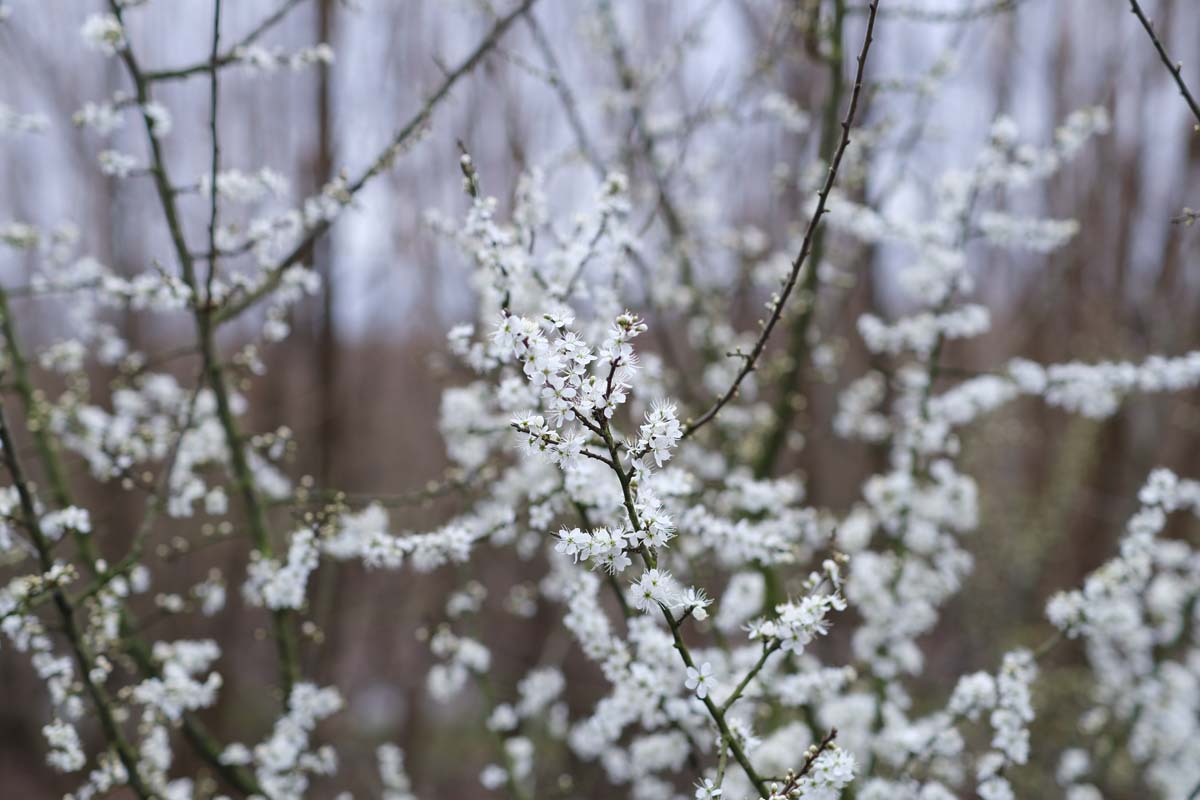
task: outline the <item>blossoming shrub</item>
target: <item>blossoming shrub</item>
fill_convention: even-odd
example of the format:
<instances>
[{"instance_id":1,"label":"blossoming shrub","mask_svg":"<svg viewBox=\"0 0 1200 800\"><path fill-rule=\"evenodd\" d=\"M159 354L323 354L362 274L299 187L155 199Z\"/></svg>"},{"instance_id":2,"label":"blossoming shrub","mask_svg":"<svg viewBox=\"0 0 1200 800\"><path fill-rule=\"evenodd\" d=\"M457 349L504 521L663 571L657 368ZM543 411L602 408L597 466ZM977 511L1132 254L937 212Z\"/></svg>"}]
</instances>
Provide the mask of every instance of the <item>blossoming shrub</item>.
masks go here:
<instances>
[{"instance_id":1,"label":"blossoming shrub","mask_svg":"<svg viewBox=\"0 0 1200 800\"><path fill-rule=\"evenodd\" d=\"M46 765L76 781L70 797L343 797L338 763L350 750L375 749L379 771L364 797L414 798L403 753L393 742L327 738L325 723L345 710L343 687L321 685L302 668L312 637L314 574L350 561L410 582L409 573L447 572L461 578L420 638L432 664L421 680L436 708L475 696L491 755L477 790L515 797L754 798L1012 798L1036 750L1060 764L1039 786L1075 800L1098 797L1118 752L1153 795L1180 799L1200 793L1200 654L1196 641L1200 556L1191 538L1167 535L1168 515L1200 516L1200 484L1159 468L1148 476L1115 552L1078 587L1065 586L995 665L947 680L930 665L928 643L973 572L972 542L985 492L961 462L965 432L1006 405L1031 400L1091 419L1111 416L1132 393L1194 392L1200 384L1200 351L1098 363L1039 364L1018 356L965 375L944 372L946 348L990 329L987 299L974 296L968 246L1054 253L1080 232L1075 221L1014 214L1002 200L1082 159L1110 123L1101 107L1070 112L1047 142L1025 139L1010 118L996 119L976 158L905 187L930 201L922 219L877 203L838 167L869 167L881 127L856 117L872 35L887 35L871 3L852 90L832 107L824 168L800 180L813 197L802 239L753 249L751 282L773 289L758 328L726 319L719 280L689 271L684 222L668 224L681 244L667 266L638 216L668 205L617 170L597 169L590 207L569 219L556 213L538 169L522 175L506 212L465 150L459 165L470 206L463 220L434 212L429 223L458 247L473 273L474 320L448 330L449 349L470 377L443 392L439 424L450 460L481 492L437 529L406 533L381 502L352 504L332 492L314 510L312 483L288 472L289 432L249 433L241 380L263 372L260 347L289 335L289 309L321 288L306 254L366 183L402 154L444 90L358 176L341 175L296 208L228 221L232 205L288 196L285 178L271 171L220 170L218 148L194 189L204 199L207 241L183 223L182 192L160 143L172 133L171 114L153 95L161 80L218 76L224 67L299 68L333 59L324 45L285 55L248 42L176 76L145 68L126 34L137 3L117 2L84 24L83 40L125 69L133 91L84 107L75 121L104 131L128 124L144 128L146 155L98 154L105 174L153 183L171 246L160 264L128 277L79 252L67 234L8 222L4 245L36 255L31 293L71 295L70 335L37 348L26 348L6 290L1 293L4 390L0 426L7 483L0 492L0 545L7 577L0 598L5 659L26 659L44 683ZM824 260L832 237L901 254L892 273L901 314L862 313L856 326L873 368L842 377L839 401L823 425L845 440L869 443L881 458L843 508L811 502L802 480L779 465L800 363L831 369L831 347L811 310L839 299L848 267ZM222 647L214 639L160 638L140 623L148 613L221 617L231 626L260 627L272 644L278 711L273 721L214 726L207 710L226 702ZM106 315L112 308L188 320L197 372L182 378L129 346ZM175 585L150 556L155 541L196 535L191 517L204 517L210 538L243 543L244 560L193 585ZM1044 659L1077 646L1086 702L1068 737L1044 741L1033 735ZM494 618L550 615L561 642L511 686L494 679ZM145 510L127 548L115 549L104 519L81 501L83 484L138 498ZM469 576L498 550L515 554L537 578L496 599ZM805 131L807 115L774 92L760 100L771 123ZM471 68L532 4L504 15L443 89ZM653 330L673 310L688 319L687 357L675 361L673 331ZM257 319L256 337L231 349L217 331L236 319ZM11 114L2 128L11 135L33 135L45 122ZM118 371L109 391L88 381L97 363ZM237 591L249 611L229 616L226 591Z\"/></svg>"}]
</instances>

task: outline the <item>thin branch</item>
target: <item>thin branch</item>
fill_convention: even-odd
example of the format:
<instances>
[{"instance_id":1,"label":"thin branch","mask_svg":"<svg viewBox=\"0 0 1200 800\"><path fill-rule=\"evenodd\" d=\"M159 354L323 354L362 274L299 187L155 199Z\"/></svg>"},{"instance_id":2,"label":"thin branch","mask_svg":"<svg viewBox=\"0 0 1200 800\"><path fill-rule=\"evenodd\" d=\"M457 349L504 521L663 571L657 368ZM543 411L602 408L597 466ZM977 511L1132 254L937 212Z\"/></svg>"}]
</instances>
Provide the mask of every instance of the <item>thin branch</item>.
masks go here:
<instances>
[{"instance_id":1,"label":"thin branch","mask_svg":"<svg viewBox=\"0 0 1200 800\"><path fill-rule=\"evenodd\" d=\"M694 289L695 270L689 244L689 238L685 218L671 196L668 175L660 165L657 153L659 138L648 122L642 99L644 87L640 87L610 1L604 0L600 7L614 64L622 91L631 99L630 114L637 140L655 189L656 203L647 221L647 227L661 213L674 253L678 255L682 282L688 289ZM682 365L665 326L654 326L655 336L669 362ZM682 398L690 405L695 401L695 394L686 370L679 369L676 376L676 386ZM655 280L655 271L636 248L626 248L626 254L649 281ZM691 299L689 310L698 314L698 294L689 291ZM708 16L706 10L700 17Z\"/></svg>"},{"instance_id":2,"label":"thin branch","mask_svg":"<svg viewBox=\"0 0 1200 800\"><path fill-rule=\"evenodd\" d=\"M219 51L222 4L221 0L215 0L214 9L210 60L214 67L210 72L210 128L211 150L210 189L210 213L208 225L208 270L204 302L207 306L212 303L214 281L218 262L218 252L216 242L216 233L218 222L218 180L220 153L218 123L219 79L215 67Z\"/></svg>"},{"instance_id":3,"label":"thin branch","mask_svg":"<svg viewBox=\"0 0 1200 800\"><path fill-rule=\"evenodd\" d=\"M1191 93L1182 76L1181 63L1173 61L1168 54L1162 42L1153 29L1151 21L1146 17L1140 5L1138 0L1129 0L1132 12L1137 18L1150 38L1160 58L1172 76L1198 124L1200 126L1200 106Z\"/></svg>"},{"instance_id":4,"label":"thin branch","mask_svg":"<svg viewBox=\"0 0 1200 800\"><path fill-rule=\"evenodd\" d=\"M819 744L810 747L805 761L800 770L792 775L782 791L778 792L779 796L787 797L798 787L800 780L808 774L821 754L831 747L837 735L837 729L833 727Z\"/></svg>"},{"instance_id":5,"label":"thin branch","mask_svg":"<svg viewBox=\"0 0 1200 800\"><path fill-rule=\"evenodd\" d=\"M768 795L766 783L757 772L741 744L728 725L724 710L716 705L710 696L705 696L702 701L716 725L724 742L729 748L752 784L763 798ZM601 414L597 414L597 422L601 429L612 460L611 466L621 486L625 508L632 530L642 530L634 499L630 473L622 468L618 450L608 419ZM674 645L686 667L697 667L681 632L681 623L666 606L659 604L661 612L671 631ZM644 545L639 551L646 568L657 567L657 559Z\"/></svg>"},{"instance_id":6,"label":"thin branch","mask_svg":"<svg viewBox=\"0 0 1200 800\"><path fill-rule=\"evenodd\" d=\"M973 21L1013 11L1025 0L993 0L973 6L951 10L929 9L914 5L894 7L880 12L881 17L898 18L913 22L937 24L946 23L950 24ZM848 8L848 13L860 15L868 12L869 8L866 4Z\"/></svg>"},{"instance_id":7,"label":"thin branch","mask_svg":"<svg viewBox=\"0 0 1200 800\"><path fill-rule=\"evenodd\" d=\"M4 339L4 352L12 366L14 388L21 399L27 420L42 420L43 415L28 373L28 363L19 342L4 290L0 288L0 332ZM241 767L223 764L219 758L224 747L212 737L196 716L189 712L183 716L183 731L202 758L219 774L244 795L261 794L261 789L252 775ZM66 470L47 426L39 423L31 431L39 461L49 480L51 494L57 507L64 508L74 505ZM160 673L148 647L138 638L125 635L125 646L146 674L156 676ZM96 579L101 578L97 565L97 555L92 536L80 533L76 538L87 571ZM119 610L122 632L127 633L137 625L128 609L121 605Z\"/></svg>"},{"instance_id":8,"label":"thin branch","mask_svg":"<svg viewBox=\"0 0 1200 800\"><path fill-rule=\"evenodd\" d=\"M26 419L40 423L44 421L44 415L29 373L28 362L21 347L12 313L9 307L7 292L0 287L0 333L4 340L3 349L11 368L12 385L21 399ZM72 505L66 473L58 452L45 424L31 425L31 434L40 461L47 474L51 496L57 506L63 508ZM94 569L96 554L92 541L84 536L78 536L76 541L90 569Z\"/></svg>"},{"instance_id":9,"label":"thin branch","mask_svg":"<svg viewBox=\"0 0 1200 800\"><path fill-rule=\"evenodd\" d=\"M759 673L766 664L771 655L781 648L782 644L779 640L765 646L758 661L754 664L721 707L722 713L727 713L742 695L749 684Z\"/></svg>"},{"instance_id":10,"label":"thin branch","mask_svg":"<svg viewBox=\"0 0 1200 800\"><path fill-rule=\"evenodd\" d=\"M790 428L796 412L795 396L799 388L802 375L811 355L809 332L816 317L819 290L818 269L807 270L801 288L802 309L791 326L785 371L780 381L774 409L773 426L763 439L763 447L754 465L754 475L759 479L768 477L783 450L786 431ZM823 111L818 156L823 164L831 158L838 129L838 113L844 100L845 87L843 38L845 25L845 0L834 0L832 29L830 35L831 51L827 61L830 84L829 94ZM814 236L811 259L817 267L824 260L825 232L821 227Z\"/></svg>"},{"instance_id":11,"label":"thin branch","mask_svg":"<svg viewBox=\"0 0 1200 800\"><path fill-rule=\"evenodd\" d=\"M496 474L493 468L482 467L468 472L455 468L447 470L442 479L428 482L424 487L392 494L364 493L350 493L339 489L325 488L301 489L291 498L275 501L275 505L290 506L337 505L358 506L375 504L385 507L408 507L428 504L432 501L456 493L465 493L495 478Z\"/></svg>"},{"instance_id":12,"label":"thin branch","mask_svg":"<svg viewBox=\"0 0 1200 800\"><path fill-rule=\"evenodd\" d=\"M1177 217L1172 218L1172 223L1188 226L1194 225L1200 218L1200 212L1185 206Z\"/></svg>"},{"instance_id":13,"label":"thin branch","mask_svg":"<svg viewBox=\"0 0 1200 800\"><path fill-rule=\"evenodd\" d=\"M197 402L204 385L204 373L197 376L196 386L191 395L183 423L176 434L154 491L146 500L146 509L141 522L135 534L129 551L124 558L97 576L89 586L72 601L76 605L100 592L116 578L123 576L140 562L146 541L159 515L167 505L167 498L170 488L170 479L178 459L184 438L194 425Z\"/></svg>"},{"instance_id":14,"label":"thin branch","mask_svg":"<svg viewBox=\"0 0 1200 800\"><path fill-rule=\"evenodd\" d=\"M621 88L631 99L630 112L634 128L657 195L656 211L661 209L663 219L672 243L680 255L683 282L689 286L693 285L694 269L686 244L688 238L684 219L670 194L667 179L658 162L657 153L658 137L648 123L645 110L640 99L642 90L637 81L636 75L623 40L610 2L606 1L600 6Z\"/></svg>"},{"instance_id":15,"label":"thin branch","mask_svg":"<svg viewBox=\"0 0 1200 800\"><path fill-rule=\"evenodd\" d=\"M525 20L545 64L548 80L559 99L580 151L599 179L603 180L606 173L604 164L586 129L581 116L573 93L568 85L549 38L535 15L530 13Z\"/></svg>"},{"instance_id":16,"label":"thin branch","mask_svg":"<svg viewBox=\"0 0 1200 800\"><path fill-rule=\"evenodd\" d=\"M111 700L103 686L93 679L95 663L86 643L84 632L79 629L74 609L60 587L53 590L54 601L63 622L63 628L75 656L81 673L80 677L95 707L105 736L112 745L127 773L128 784L139 797L148 800L155 796L143 780L139 772L137 755L120 728ZM0 405L0 447L3 453L3 459L18 494L24 524L35 545L43 573L49 573L54 565L51 543L42 530L36 508L36 504L17 455L17 448L8 428L2 403Z\"/></svg>"},{"instance_id":17,"label":"thin branch","mask_svg":"<svg viewBox=\"0 0 1200 800\"><path fill-rule=\"evenodd\" d=\"M249 531L255 548L267 558L273 553L266 515L245 450L216 346L212 306L201 295L193 257L184 235L175 197L160 144L154 133L152 121L143 110L143 120L152 158L151 165L158 197L181 268L183 279L191 295L191 305L200 352L208 382L213 391L217 413L229 453L230 469L246 510ZM278 657L281 686L286 701L299 677L299 660L295 635L291 625L291 614L285 609L273 609L271 613L272 631ZM119 52L135 85L138 104L144 108L149 99L149 85L131 48L127 46ZM115 0L109 0L110 11L122 22L122 6Z\"/></svg>"},{"instance_id":18,"label":"thin branch","mask_svg":"<svg viewBox=\"0 0 1200 800\"><path fill-rule=\"evenodd\" d=\"M452 70L416 114L396 132L392 139L360 176L346 187L346 195L352 199L370 180L390 166L411 138L425 127L435 109L460 79L469 73L497 44L513 23L531 8L538 0L525 0L507 15L498 19L491 30L459 66ZM286 256L268 271L268 277L262 284L238 301L223 308L214 315L214 321L218 325L236 317L278 288L285 271L300 263L314 241L325 233L333 222L323 219L313 227L305 238Z\"/></svg>"},{"instance_id":19,"label":"thin branch","mask_svg":"<svg viewBox=\"0 0 1200 800\"><path fill-rule=\"evenodd\" d=\"M841 139L835 151L824 183L818 194L817 204L806 230L799 253L793 262L791 270L770 315L742 367L726 392L698 419L688 422L682 435L686 438L715 418L719 411L738 394L741 383L754 369L773 330L781 318L784 307L795 286L812 250L816 232L827 209L828 198L834 186L841 163L850 141L850 132L861 96L867 59L872 41L880 0L872 0L869 7L866 31L858 58L854 85L846 115L841 124L842 132ZM816 269L816 265L810 265L810 269Z\"/></svg>"},{"instance_id":20,"label":"thin branch","mask_svg":"<svg viewBox=\"0 0 1200 800\"><path fill-rule=\"evenodd\" d=\"M214 50L209 60L185 67L164 70L148 71L144 74L145 79L150 82L177 80L215 71L222 67L239 60L241 51L252 44L265 33L284 19L290 11L305 0L286 0L278 9L267 17L249 33L223 54L219 54Z\"/></svg>"}]
</instances>

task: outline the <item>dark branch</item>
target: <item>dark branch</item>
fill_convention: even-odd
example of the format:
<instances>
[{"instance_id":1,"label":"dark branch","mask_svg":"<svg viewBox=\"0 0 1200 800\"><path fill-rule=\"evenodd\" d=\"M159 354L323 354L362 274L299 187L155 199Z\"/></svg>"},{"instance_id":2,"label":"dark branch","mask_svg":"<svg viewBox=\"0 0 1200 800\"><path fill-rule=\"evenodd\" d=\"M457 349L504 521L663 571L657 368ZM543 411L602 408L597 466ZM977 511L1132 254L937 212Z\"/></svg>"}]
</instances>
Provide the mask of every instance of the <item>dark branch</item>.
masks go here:
<instances>
[{"instance_id":1,"label":"dark branch","mask_svg":"<svg viewBox=\"0 0 1200 800\"><path fill-rule=\"evenodd\" d=\"M857 110L864 82L865 68L878 12L879 0L874 0L869 5L866 31L857 62L855 81L846 115L841 124L842 132L841 139L831 161L824 184L818 193L818 201L805 233L800 250L792 264L792 268L772 311L744 364L727 390L701 417L688 423L682 435L686 438L714 419L721 409L736 396L743 381L754 369L772 332L781 318L784 307L795 286L812 250L816 232L827 209L828 198L834 186L841 163L850 141L850 132Z\"/></svg>"}]
</instances>

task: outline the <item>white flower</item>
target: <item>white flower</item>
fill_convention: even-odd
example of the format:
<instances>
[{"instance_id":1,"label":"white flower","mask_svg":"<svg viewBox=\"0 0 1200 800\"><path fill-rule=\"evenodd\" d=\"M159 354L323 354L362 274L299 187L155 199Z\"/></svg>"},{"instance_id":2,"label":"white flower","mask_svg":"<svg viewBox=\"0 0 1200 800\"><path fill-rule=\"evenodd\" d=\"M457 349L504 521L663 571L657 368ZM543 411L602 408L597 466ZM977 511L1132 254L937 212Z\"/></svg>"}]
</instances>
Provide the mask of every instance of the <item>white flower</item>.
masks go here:
<instances>
[{"instance_id":1,"label":"white flower","mask_svg":"<svg viewBox=\"0 0 1200 800\"><path fill-rule=\"evenodd\" d=\"M690 612L696 620L701 621L707 619L708 615L707 607L713 602L704 594L704 590L689 586L679 597L678 603L686 612Z\"/></svg>"},{"instance_id":2,"label":"white flower","mask_svg":"<svg viewBox=\"0 0 1200 800\"><path fill-rule=\"evenodd\" d=\"M639 439L634 450L641 452L649 452L653 457L657 466L661 467L671 456L670 452L682 437L682 429L676 415L675 405L671 403L656 401L651 410L646 416L646 422L641 426Z\"/></svg>"},{"instance_id":3,"label":"white flower","mask_svg":"<svg viewBox=\"0 0 1200 800\"><path fill-rule=\"evenodd\" d=\"M699 669L689 666L686 671L686 678L685 685L689 690L693 690L696 696L701 699L707 697L709 690L709 682L713 674L713 670L712 665L708 662L704 662Z\"/></svg>"},{"instance_id":4,"label":"white flower","mask_svg":"<svg viewBox=\"0 0 1200 800\"><path fill-rule=\"evenodd\" d=\"M185 711L191 711L211 706L216 700L216 695L223 682L220 674L211 671L203 681L195 679L221 655L218 646L212 640L194 641L183 640L170 643L156 642L153 653L155 658L161 665L161 677L148 678L133 688L134 701L152 708L171 721L178 721Z\"/></svg>"},{"instance_id":5,"label":"white flower","mask_svg":"<svg viewBox=\"0 0 1200 800\"><path fill-rule=\"evenodd\" d=\"M70 506L61 510L48 513L41 519L41 527L45 536L52 541L57 541L67 532L86 534L91 533L92 527L89 513L86 509Z\"/></svg>"},{"instance_id":6,"label":"white flower","mask_svg":"<svg viewBox=\"0 0 1200 800\"><path fill-rule=\"evenodd\" d=\"M638 609L644 611L653 610L656 605L660 605L671 608L677 605L679 594L677 583L670 573L657 569L647 569L633 586L633 602Z\"/></svg>"},{"instance_id":7,"label":"white flower","mask_svg":"<svg viewBox=\"0 0 1200 800\"><path fill-rule=\"evenodd\" d=\"M118 178L127 178L138 166L138 160L132 156L113 150L106 150L99 153L98 160L101 172L105 175Z\"/></svg>"},{"instance_id":8,"label":"white flower","mask_svg":"<svg viewBox=\"0 0 1200 800\"><path fill-rule=\"evenodd\" d=\"M243 587L243 594L250 603L274 609L298 609L304 605L308 577L319 563L319 554L313 532L307 528L294 533L289 548L286 563L281 564L277 559L258 556L247 568L247 579Z\"/></svg>"},{"instance_id":9,"label":"white flower","mask_svg":"<svg viewBox=\"0 0 1200 800\"><path fill-rule=\"evenodd\" d=\"M405 770L403 751L397 746L390 744L382 744L376 750L381 782L384 788L382 800L417 800L412 792L411 782Z\"/></svg>"},{"instance_id":10,"label":"white flower","mask_svg":"<svg viewBox=\"0 0 1200 800\"><path fill-rule=\"evenodd\" d=\"M775 620L752 626L750 638L778 639L784 650L799 653L817 636L826 634L830 624L825 615L831 610L843 610L846 606L845 600L839 595L830 595L809 595L803 598L797 603L787 603L776 606L778 616Z\"/></svg>"},{"instance_id":11,"label":"white flower","mask_svg":"<svg viewBox=\"0 0 1200 800\"><path fill-rule=\"evenodd\" d=\"M495 764L489 764L481 771L480 778L480 782L484 788L490 791L495 791L503 787L507 779L507 773L503 767Z\"/></svg>"},{"instance_id":12,"label":"white flower","mask_svg":"<svg viewBox=\"0 0 1200 800\"><path fill-rule=\"evenodd\" d=\"M110 13L99 13L88 16L80 30L83 41L90 47L107 55L113 55L119 50L123 49L126 43L124 30L116 16Z\"/></svg>"},{"instance_id":13,"label":"white flower","mask_svg":"<svg viewBox=\"0 0 1200 800\"><path fill-rule=\"evenodd\" d=\"M73 725L56 718L50 723L43 727L42 731L51 749L47 756L47 762L60 772L73 772L83 768L86 763L86 757L83 751L78 733Z\"/></svg>"},{"instance_id":14,"label":"white flower","mask_svg":"<svg viewBox=\"0 0 1200 800\"><path fill-rule=\"evenodd\" d=\"M151 133L157 138L162 138L168 135L173 127L173 119L168 109L159 102L148 102L142 106L142 111L149 123Z\"/></svg>"}]
</instances>

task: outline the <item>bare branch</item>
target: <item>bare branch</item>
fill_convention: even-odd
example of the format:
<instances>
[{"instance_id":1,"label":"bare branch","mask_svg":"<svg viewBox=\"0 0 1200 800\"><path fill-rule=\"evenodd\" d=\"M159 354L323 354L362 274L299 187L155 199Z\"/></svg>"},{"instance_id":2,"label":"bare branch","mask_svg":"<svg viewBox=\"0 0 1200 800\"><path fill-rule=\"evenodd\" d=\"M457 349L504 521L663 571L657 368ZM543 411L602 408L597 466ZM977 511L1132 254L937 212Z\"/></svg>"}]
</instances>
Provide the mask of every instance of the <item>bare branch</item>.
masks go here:
<instances>
[{"instance_id":1,"label":"bare branch","mask_svg":"<svg viewBox=\"0 0 1200 800\"><path fill-rule=\"evenodd\" d=\"M1160 58L1172 76L1198 124L1200 126L1200 105L1193 96L1182 76L1181 63L1172 60L1168 54L1163 43L1155 32L1151 22L1145 15L1138 0L1129 0L1132 13L1136 16L1151 40Z\"/></svg>"},{"instance_id":2,"label":"bare branch","mask_svg":"<svg viewBox=\"0 0 1200 800\"><path fill-rule=\"evenodd\" d=\"M688 423L682 435L686 438L714 419L721 409L737 395L741 384L754 369L773 330L780 320L785 305L794 288L811 252L817 230L827 209L828 198L834 186L839 168L850 141L850 132L857 110L864 82L865 67L871 44L880 1L873 0L869 7L866 32L858 58L855 80L846 115L841 124L842 136L831 162L824 184L818 193L817 204L806 230L799 253L793 262L789 275L758 338L740 370L728 389L701 417ZM809 269L817 269L814 264Z\"/></svg>"}]
</instances>

